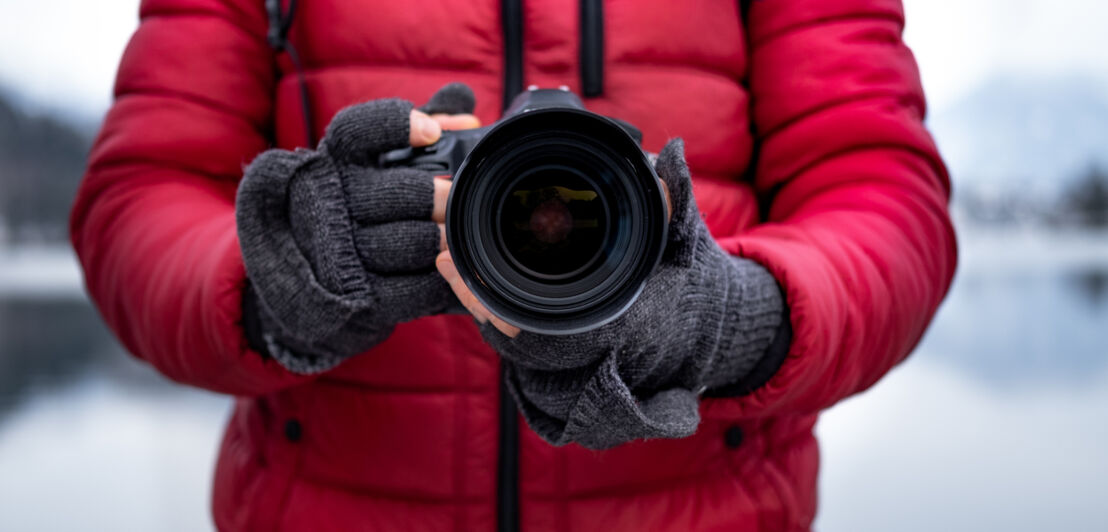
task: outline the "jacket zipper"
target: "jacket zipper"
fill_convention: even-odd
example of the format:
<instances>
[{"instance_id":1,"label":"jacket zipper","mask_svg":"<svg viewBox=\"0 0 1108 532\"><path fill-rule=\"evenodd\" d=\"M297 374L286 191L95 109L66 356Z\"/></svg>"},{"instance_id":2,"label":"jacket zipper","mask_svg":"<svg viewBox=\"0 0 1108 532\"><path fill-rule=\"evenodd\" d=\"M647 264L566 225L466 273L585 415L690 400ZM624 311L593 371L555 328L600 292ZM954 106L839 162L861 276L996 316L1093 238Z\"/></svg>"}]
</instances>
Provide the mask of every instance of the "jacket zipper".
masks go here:
<instances>
[{"instance_id":1,"label":"jacket zipper","mask_svg":"<svg viewBox=\"0 0 1108 532\"><path fill-rule=\"evenodd\" d=\"M587 98L600 96L603 92L604 31L603 0L580 0L580 74L582 95Z\"/></svg>"},{"instance_id":2,"label":"jacket zipper","mask_svg":"<svg viewBox=\"0 0 1108 532\"><path fill-rule=\"evenodd\" d=\"M519 432L517 408L507 388L504 368L501 364L499 388L499 418L497 480L497 532L518 532L520 528L519 495ZM504 44L503 109L507 109L516 95L523 91L523 15L522 0L501 0L501 10Z\"/></svg>"},{"instance_id":3,"label":"jacket zipper","mask_svg":"<svg viewBox=\"0 0 1108 532\"><path fill-rule=\"evenodd\" d=\"M516 532L520 530L519 498L519 437L518 416L516 406L507 388L504 377L504 371L501 371L499 391L500 396L499 407L499 443L497 492L498 532Z\"/></svg>"}]
</instances>

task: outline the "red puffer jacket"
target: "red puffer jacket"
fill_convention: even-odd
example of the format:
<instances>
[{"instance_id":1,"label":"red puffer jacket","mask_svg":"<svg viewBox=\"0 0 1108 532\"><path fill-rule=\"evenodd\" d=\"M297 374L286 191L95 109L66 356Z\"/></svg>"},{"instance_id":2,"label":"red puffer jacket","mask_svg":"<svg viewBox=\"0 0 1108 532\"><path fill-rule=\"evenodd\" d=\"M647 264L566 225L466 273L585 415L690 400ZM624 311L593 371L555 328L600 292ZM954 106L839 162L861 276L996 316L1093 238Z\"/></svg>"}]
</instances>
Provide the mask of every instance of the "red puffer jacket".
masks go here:
<instances>
[{"instance_id":1,"label":"red puffer jacket","mask_svg":"<svg viewBox=\"0 0 1108 532\"><path fill-rule=\"evenodd\" d=\"M656 152L670 136L685 137L699 205L722 248L767 266L786 290L795 337L789 355L769 383L746 397L704 400L700 430L688 439L635 442L606 452L551 447L499 407L498 360L466 316L432 317L400 326L385 343L319 377L296 376L247 349L240 323L244 270L236 235L233 199L244 164L270 145L291 148L306 142L297 76L288 56L267 47L267 18L263 0L145 0L141 24L121 62L113 105L97 140L72 215L72 241L85 268L88 291L126 348L177 381L239 397L222 446L214 487L214 521L224 530L502 530L808 530L816 509L817 445L811 431L820 410L871 385L913 349L950 283L957 259L948 210L949 178L923 123L924 101L914 59L901 40L903 16L900 0L766 0L753 2L744 17L739 1L604 1L603 48L580 33L587 9L569 0L509 0L301 1L289 36L301 55L318 135L338 108L357 102L396 95L421 103L447 81L464 81L477 91L479 117L488 124L499 116L506 84L582 87L582 60L602 59L601 94L585 99L592 111L628 120L644 130L646 148ZM506 58L522 52L522 70ZM522 45L511 36L522 19Z\"/></svg>"}]
</instances>

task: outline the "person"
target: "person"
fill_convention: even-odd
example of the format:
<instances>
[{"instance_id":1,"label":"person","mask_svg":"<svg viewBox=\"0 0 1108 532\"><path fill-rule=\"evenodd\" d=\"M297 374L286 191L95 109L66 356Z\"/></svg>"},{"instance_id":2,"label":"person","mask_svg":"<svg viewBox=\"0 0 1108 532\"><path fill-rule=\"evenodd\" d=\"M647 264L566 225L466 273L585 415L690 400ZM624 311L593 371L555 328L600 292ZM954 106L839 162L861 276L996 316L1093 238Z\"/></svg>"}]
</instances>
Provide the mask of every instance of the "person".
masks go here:
<instances>
[{"instance_id":1,"label":"person","mask_svg":"<svg viewBox=\"0 0 1108 532\"><path fill-rule=\"evenodd\" d=\"M112 105L95 143L71 216L71 234L93 302L126 348L174 381L237 397L214 472L213 517L220 530L809 530L816 512L817 444L812 431L820 411L872 385L916 345L950 284L956 264L956 242L948 212L949 178L923 122L925 105L916 65L901 37L905 17L899 0L759 0L747 2L360 2L229 0L144 0L139 25L121 61ZM592 111L637 125L669 191L672 216L663 260L627 313L598 329L560 337L519 331L482 307L462 283L441 235L448 181L423 170L373 165L384 150L431 144L446 130L491 123L524 86L570 87Z\"/></svg>"}]
</instances>

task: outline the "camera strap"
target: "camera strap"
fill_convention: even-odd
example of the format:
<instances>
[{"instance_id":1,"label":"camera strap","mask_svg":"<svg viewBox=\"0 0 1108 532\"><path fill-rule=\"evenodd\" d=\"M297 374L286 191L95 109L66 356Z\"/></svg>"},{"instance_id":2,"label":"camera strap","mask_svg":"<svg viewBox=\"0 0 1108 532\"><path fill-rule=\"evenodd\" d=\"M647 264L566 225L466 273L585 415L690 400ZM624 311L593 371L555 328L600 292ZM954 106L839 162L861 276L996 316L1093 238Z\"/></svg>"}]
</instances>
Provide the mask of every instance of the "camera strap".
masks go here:
<instances>
[{"instance_id":1,"label":"camera strap","mask_svg":"<svg viewBox=\"0 0 1108 532\"><path fill-rule=\"evenodd\" d=\"M309 90L304 71L299 55L288 37L297 7L297 0L288 0L288 9L283 11L281 0L265 0L265 7L268 20L267 43L277 53L283 52L287 53L296 73L298 81L303 118L305 127L305 137L308 148L314 148L316 144L313 126L314 122Z\"/></svg>"},{"instance_id":2,"label":"camera strap","mask_svg":"<svg viewBox=\"0 0 1108 532\"><path fill-rule=\"evenodd\" d=\"M583 97L590 98L602 95L604 86L604 25L603 4L602 0L580 0L580 66L581 92Z\"/></svg>"}]
</instances>

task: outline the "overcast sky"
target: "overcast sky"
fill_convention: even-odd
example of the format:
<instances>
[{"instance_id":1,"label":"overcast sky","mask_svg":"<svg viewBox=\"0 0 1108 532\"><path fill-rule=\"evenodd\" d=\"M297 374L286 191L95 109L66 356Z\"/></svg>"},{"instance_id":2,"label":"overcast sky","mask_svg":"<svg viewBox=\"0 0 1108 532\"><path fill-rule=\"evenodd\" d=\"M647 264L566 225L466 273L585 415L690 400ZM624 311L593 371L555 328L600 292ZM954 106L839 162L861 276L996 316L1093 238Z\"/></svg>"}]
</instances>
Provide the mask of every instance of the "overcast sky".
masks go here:
<instances>
[{"instance_id":1,"label":"overcast sky","mask_svg":"<svg viewBox=\"0 0 1108 532\"><path fill-rule=\"evenodd\" d=\"M907 37L923 68L925 84L934 109L951 103L986 79L999 74L1023 73L1034 77L1081 74L1108 84L1108 30L1108 3L1094 0L1058 0L1051 2L1027 0L907 0L908 24ZM137 0L0 0L0 84L37 106L75 111L90 117L99 115L108 105L116 65L123 48L137 22Z\"/></svg>"}]
</instances>

